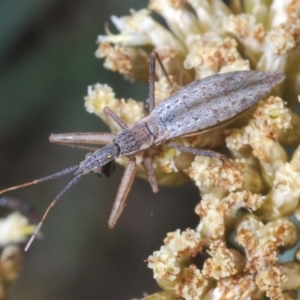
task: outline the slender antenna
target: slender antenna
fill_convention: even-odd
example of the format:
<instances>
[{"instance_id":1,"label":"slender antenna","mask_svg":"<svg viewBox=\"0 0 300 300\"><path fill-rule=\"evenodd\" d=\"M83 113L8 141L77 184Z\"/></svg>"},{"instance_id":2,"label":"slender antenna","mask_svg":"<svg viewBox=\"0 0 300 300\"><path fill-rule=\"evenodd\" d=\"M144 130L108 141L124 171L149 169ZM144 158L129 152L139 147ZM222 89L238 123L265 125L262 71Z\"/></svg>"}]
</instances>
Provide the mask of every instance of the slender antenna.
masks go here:
<instances>
[{"instance_id":1,"label":"slender antenna","mask_svg":"<svg viewBox=\"0 0 300 300\"><path fill-rule=\"evenodd\" d=\"M42 182L54 179L58 177L60 177L72 172L73 171L74 171L79 167L76 165L63 170L48 176L40 178L41 179L34 180L30 182L24 183L20 185L11 187L0 191L0 195L10 191L25 187L41 183Z\"/></svg>"},{"instance_id":2,"label":"slender antenna","mask_svg":"<svg viewBox=\"0 0 300 300\"><path fill-rule=\"evenodd\" d=\"M81 174L79 174L70 181L65 187L56 197L50 204L44 214L41 221L39 223L33 234L27 244L24 250L26 252L29 248L34 240L40 229L50 211L57 203L65 192L73 186L81 179L83 175Z\"/></svg>"}]
</instances>

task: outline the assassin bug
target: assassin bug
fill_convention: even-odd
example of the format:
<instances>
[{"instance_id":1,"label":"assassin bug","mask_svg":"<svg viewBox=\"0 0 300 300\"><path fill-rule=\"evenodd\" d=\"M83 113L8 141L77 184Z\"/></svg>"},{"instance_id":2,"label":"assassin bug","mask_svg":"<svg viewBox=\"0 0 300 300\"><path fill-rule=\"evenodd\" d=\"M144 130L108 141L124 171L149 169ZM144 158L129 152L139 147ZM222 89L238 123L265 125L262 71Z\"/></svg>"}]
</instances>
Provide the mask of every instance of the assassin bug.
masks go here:
<instances>
[{"instance_id":1,"label":"assassin bug","mask_svg":"<svg viewBox=\"0 0 300 300\"><path fill-rule=\"evenodd\" d=\"M78 165L70 167L57 173L23 184L0 191L0 194L20 188L36 184L74 172L74 177L56 197L50 204L36 230L26 247L25 252L29 247L51 209L68 189L74 185L85 175L91 172L110 174L113 168L112 162L118 157L127 157L129 161L120 184L108 223L110 228L114 227L123 210L126 200L134 179L137 167L135 158L137 154L143 153L144 163L153 192L158 192L158 187L151 159L146 150L164 143L178 150L196 155L210 156L225 159L226 157L219 153L213 151L180 146L170 140L175 138L193 135L228 123L232 121L270 93L272 88L284 80L284 74L280 72L238 71L223 74L219 74L195 81L177 91L163 102L155 107L154 91L155 77L155 63L157 59L167 79L171 83L160 59L158 53L154 51L150 56L149 75L149 115L128 127L117 115L107 107L103 109L107 117L115 121L124 131L116 135L109 133L84 133L54 134L50 135L50 142L66 145L78 145L83 148L80 144L101 145L106 145L95 151Z\"/></svg>"}]
</instances>

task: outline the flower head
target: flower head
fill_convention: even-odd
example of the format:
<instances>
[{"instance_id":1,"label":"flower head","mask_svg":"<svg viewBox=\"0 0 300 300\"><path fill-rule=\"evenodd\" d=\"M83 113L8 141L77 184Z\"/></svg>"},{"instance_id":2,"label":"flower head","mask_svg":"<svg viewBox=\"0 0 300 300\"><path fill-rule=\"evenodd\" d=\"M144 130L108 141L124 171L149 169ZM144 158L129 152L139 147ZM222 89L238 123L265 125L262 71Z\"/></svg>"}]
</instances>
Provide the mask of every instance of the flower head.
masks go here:
<instances>
[{"instance_id":1,"label":"flower head","mask_svg":"<svg viewBox=\"0 0 300 300\"><path fill-rule=\"evenodd\" d=\"M279 250L293 247L299 236L296 225L287 219L299 206L300 184L300 117L291 109L300 91L299 70L295 62L299 61L300 31L300 1L248 1L230 0L228 6L220 0L151 0L147 9L132 11L130 16L110 18L119 32L113 35L107 28L106 34L98 37L99 47L95 56L105 59L104 66L132 80L146 81L150 52L156 50L169 76L168 81L160 67L156 67L155 99L159 103L190 82L215 74L240 70L281 71L285 73L287 80L272 90L272 95L245 113L235 118L231 124L224 124L192 136L178 138L174 141L183 146L209 149L218 151L226 146L231 156L230 160L186 154L163 143L146 151L153 161L155 175L159 183L171 185L182 184L189 176L199 189L202 200L196 207L196 212L201 218L196 229L177 230L168 233L161 248L148 258L148 266L154 271L154 277L165 292L157 295L159 300L167 296L192 299L249 299L266 295L272 299L280 299L287 291L298 289L298 281L292 286L291 278L297 268L297 264L285 265L279 261ZM143 106L134 100L118 100L108 86L96 85L89 90L86 100L87 111L97 113L103 120L102 108L107 105L129 125L147 115ZM168 28L158 23L151 15L152 10L166 20ZM142 157L138 157L139 175L146 178ZM285 146L297 147L290 160ZM228 240L233 236L242 249L237 247ZM198 256L204 256L202 266L194 258ZM121 130L110 124L113 133ZM126 165L124 158L119 158L117 162ZM211 257L205 258L205 251ZM251 93L244 98L252 97Z\"/></svg>"}]
</instances>

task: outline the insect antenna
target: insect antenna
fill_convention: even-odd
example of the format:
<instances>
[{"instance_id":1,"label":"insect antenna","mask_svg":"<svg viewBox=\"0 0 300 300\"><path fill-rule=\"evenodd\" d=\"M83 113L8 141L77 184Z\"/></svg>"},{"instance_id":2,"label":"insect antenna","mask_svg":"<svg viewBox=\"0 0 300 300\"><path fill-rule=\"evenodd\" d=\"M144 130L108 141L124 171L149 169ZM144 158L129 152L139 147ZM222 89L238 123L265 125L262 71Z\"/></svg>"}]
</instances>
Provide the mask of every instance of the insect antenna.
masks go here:
<instances>
[{"instance_id":1,"label":"insect antenna","mask_svg":"<svg viewBox=\"0 0 300 300\"><path fill-rule=\"evenodd\" d=\"M42 218L34 232L27 244L24 250L26 252L29 248L34 240L39 231L45 220L50 211L57 203L61 198L65 192L73 186L82 178L83 174L79 174L70 181L64 188L55 198L50 204L46 210Z\"/></svg>"},{"instance_id":2,"label":"insect antenna","mask_svg":"<svg viewBox=\"0 0 300 300\"><path fill-rule=\"evenodd\" d=\"M77 164L76 166L73 166L58 172L41 178L30 182L24 183L20 185L14 186L0 191L0 195L10 191L29 186L37 184L50 180L63 176L70 173L74 171L78 168Z\"/></svg>"}]
</instances>

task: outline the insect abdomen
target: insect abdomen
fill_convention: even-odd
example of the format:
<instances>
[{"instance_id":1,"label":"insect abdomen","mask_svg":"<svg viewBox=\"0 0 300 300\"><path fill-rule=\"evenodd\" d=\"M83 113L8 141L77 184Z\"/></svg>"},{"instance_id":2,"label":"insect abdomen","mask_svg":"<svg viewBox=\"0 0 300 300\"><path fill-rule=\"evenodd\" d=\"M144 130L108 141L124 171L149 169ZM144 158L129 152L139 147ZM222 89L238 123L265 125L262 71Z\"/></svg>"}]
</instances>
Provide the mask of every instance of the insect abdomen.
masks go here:
<instances>
[{"instance_id":1,"label":"insect abdomen","mask_svg":"<svg viewBox=\"0 0 300 300\"><path fill-rule=\"evenodd\" d=\"M172 138L206 129L224 122L238 115L251 107L260 100L264 98L270 93L272 88L285 79L282 72L276 72L270 73L254 71L237 71L232 73L219 74L195 81L179 90L166 100L155 108L152 113L157 114L160 125L163 129L169 132L169 138Z\"/></svg>"}]
</instances>

